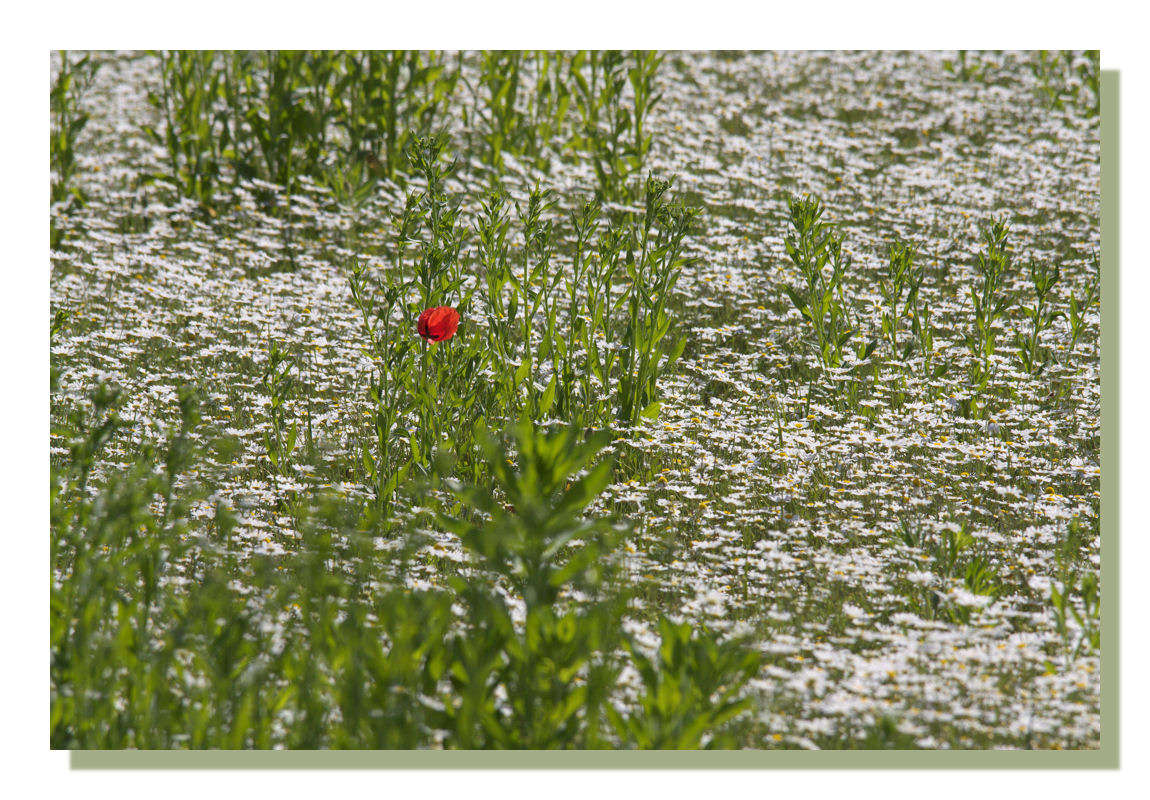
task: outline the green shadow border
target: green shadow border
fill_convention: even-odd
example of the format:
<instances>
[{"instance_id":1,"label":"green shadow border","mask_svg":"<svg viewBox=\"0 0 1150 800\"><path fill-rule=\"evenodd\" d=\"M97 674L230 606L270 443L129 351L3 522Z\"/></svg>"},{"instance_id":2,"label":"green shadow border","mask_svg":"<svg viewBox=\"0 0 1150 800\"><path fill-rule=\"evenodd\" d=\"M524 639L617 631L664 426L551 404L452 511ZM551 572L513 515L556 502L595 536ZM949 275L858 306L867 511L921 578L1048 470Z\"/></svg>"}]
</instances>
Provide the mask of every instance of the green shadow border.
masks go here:
<instances>
[{"instance_id":1,"label":"green shadow border","mask_svg":"<svg viewBox=\"0 0 1150 800\"><path fill-rule=\"evenodd\" d=\"M1106 612L1102 620L1101 748L1087 751L734 751L694 752L586 751L566 752L450 751L71 751L69 764L72 770L175 769L251 770L380 769L407 770L562 769L624 770L775 769L819 770L900 769L1119 769L1119 474L1119 188L1119 71L1103 70L1101 78L1101 331L1100 336L1102 392L1101 451L1101 546L1102 598Z\"/></svg>"}]
</instances>

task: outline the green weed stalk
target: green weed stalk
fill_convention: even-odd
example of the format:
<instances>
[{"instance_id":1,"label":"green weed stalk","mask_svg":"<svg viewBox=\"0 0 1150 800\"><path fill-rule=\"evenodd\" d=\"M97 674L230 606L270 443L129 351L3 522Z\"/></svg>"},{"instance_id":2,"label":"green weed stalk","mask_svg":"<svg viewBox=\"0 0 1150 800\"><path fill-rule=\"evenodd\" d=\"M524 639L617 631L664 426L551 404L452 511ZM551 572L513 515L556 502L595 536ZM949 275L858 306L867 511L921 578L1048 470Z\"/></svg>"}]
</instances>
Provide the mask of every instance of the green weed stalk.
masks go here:
<instances>
[{"instance_id":1,"label":"green weed stalk","mask_svg":"<svg viewBox=\"0 0 1150 800\"><path fill-rule=\"evenodd\" d=\"M79 99L92 84L100 65L89 55L70 61L67 51L60 51L60 69L50 91L50 105L51 127L50 131L51 203L83 205L86 201L85 193L76 183L77 167L77 143L91 116L79 108ZM56 248L63 235L57 232L53 219L52 246Z\"/></svg>"},{"instance_id":2,"label":"green weed stalk","mask_svg":"<svg viewBox=\"0 0 1150 800\"><path fill-rule=\"evenodd\" d=\"M655 418L659 411L657 379L678 359L685 347L687 337L683 336L668 348L663 343L673 321L667 311L668 298L682 272L684 241L699 210L687 207L684 203L672 204L663 198L672 183L649 176L646 185L646 208L642 226L633 228L633 239L629 245L626 269L630 282L625 296L616 306L626 308L625 326L621 341L620 370L617 398L618 419L632 425L641 417Z\"/></svg>"},{"instance_id":3,"label":"green weed stalk","mask_svg":"<svg viewBox=\"0 0 1150 800\"><path fill-rule=\"evenodd\" d=\"M978 392L985 387L989 379L989 359L995 353L998 333L998 324L1010 304L1010 299L1003 291L1004 278L1012 266L1013 259L1008 247L1009 225L1002 220L994 222L983 231L984 250L978 254L976 265L976 280L969 290L974 310L974 329L964 337L973 360L971 367L971 384Z\"/></svg>"},{"instance_id":4,"label":"green weed stalk","mask_svg":"<svg viewBox=\"0 0 1150 800\"><path fill-rule=\"evenodd\" d=\"M160 91L149 93L148 101L161 115L162 128L144 126L144 132L154 143L165 148L168 162L167 171L152 177L174 187L181 195L195 200L203 212L212 214L224 160L224 154L234 138L234 134L228 134L226 119L216 102L223 86L224 73L215 68L215 53L211 51L177 51L170 53L160 51L155 53L160 61L161 82Z\"/></svg>"},{"instance_id":5,"label":"green weed stalk","mask_svg":"<svg viewBox=\"0 0 1150 800\"><path fill-rule=\"evenodd\" d=\"M791 195L788 199L789 220L791 228L784 241L789 258L799 271L805 285L798 289L784 285L784 290L798 311L807 322L813 335L816 354L824 369L841 366L844 350L856 330L850 326L849 312L844 299L842 283L852 259L842 251L842 241L822 220L824 209L818 198L797 198ZM832 269L829 278L823 268L829 265Z\"/></svg>"},{"instance_id":6,"label":"green weed stalk","mask_svg":"<svg viewBox=\"0 0 1150 800\"><path fill-rule=\"evenodd\" d=\"M1030 331L1020 330L1015 333L1015 343L1019 349L1019 358L1025 371L1029 374L1040 373L1051 360L1049 349L1040 346L1040 337L1044 332L1052 327L1055 321L1063 316L1062 312L1050 308L1050 293L1061 277L1061 267L1043 262L1031 262L1028 267L1034 298L1034 306L1019 304L1019 311L1030 323Z\"/></svg>"}]
</instances>

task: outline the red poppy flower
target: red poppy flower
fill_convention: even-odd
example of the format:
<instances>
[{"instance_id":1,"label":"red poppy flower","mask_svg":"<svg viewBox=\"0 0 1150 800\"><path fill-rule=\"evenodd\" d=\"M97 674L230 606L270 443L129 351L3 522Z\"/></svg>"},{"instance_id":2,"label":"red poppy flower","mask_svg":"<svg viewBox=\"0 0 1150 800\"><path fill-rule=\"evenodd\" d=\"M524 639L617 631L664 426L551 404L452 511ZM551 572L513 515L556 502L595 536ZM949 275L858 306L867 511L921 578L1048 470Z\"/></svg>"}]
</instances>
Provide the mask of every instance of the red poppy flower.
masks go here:
<instances>
[{"instance_id":1,"label":"red poppy flower","mask_svg":"<svg viewBox=\"0 0 1150 800\"><path fill-rule=\"evenodd\" d=\"M419 335L428 340L436 342L450 339L457 332L460 316L455 309L446 306L427 309L421 313L417 323L417 328Z\"/></svg>"}]
</instances>

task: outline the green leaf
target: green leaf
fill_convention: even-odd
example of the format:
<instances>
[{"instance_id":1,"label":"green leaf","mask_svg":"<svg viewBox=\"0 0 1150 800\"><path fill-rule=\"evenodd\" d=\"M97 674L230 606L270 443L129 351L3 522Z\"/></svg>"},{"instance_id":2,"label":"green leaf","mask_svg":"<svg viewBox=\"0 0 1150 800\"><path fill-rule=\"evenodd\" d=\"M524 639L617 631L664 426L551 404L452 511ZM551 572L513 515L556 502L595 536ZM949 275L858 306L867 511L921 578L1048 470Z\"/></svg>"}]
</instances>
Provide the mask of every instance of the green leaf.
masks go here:
<instances>
[{"instance_id":1,"label":"green leaf","mask_svg":"<svg viewBox=\"0 0 1150 800\"><path fill-rule=\"evenodd\" d=\"M298 430L297 423L293 422L287 441L285 448L285 453L289 455L294 451L295 445L297 438Z\"/></svg>"},{"instance_id":2,"label":"green leaf","mask_svg":"<svg viewBox=\"0 0 1150 800\"><path fill-rule=\"evenodd\" d=\"M563 514L577 511L583 508L602 492L610 481L614 464L612 458L607 458L594 467L589 473L572 484L563 495L555 509L555 514Z\"/></svg>"},{"instance_id":3,"label":"green leaf","mask_svg":"<svg viewBox=\"0 0 1150 800\"><path fill-rule=\"evenodd\" d=\"M414 429L413 431L409 432L409 445L411 449L413 463L418 463L422 461L422 452L416 437Z\"/></svg>"},{"instance_id":4,"label":"green leaf","mask_svg":"<svg viewBox=\"0 0 1150 800\"><path fill-rule=\"evenodd\" d=\"M640 416L649 419L656 419L662 406L661 402L656 401L652 403L640 412Z\"/></svg>"},{"instance_id":5,"label":"green leaf","mask_svg":"<svg viewBox=\"0 0 1150 800\"><path fill-rule=\"evenodd\" d=\"M555 397L557 382L556 384L557 373L553 373L551 378L539 401L539 416L544 417L548 414L553 404Z\"/></svg>"},{"instance_id":6,"label":"green leaf","mask_svg":"<svg viewBox=\"0 0 1150 800\"><path fill-rule=\"evenodd\" d=\"M602 385L606 383L603 372L603 368L598 349L594 342L593 337L588 337L586 343L586 347L589 357L589 366L593 374L599 381Z\"/></svg>"},{"instance_id":7,"label":"green leaf","mask_svg":"<svg viewBox=\"0 0 1150 800\"><path fill-rule=\"evenodd\" d=\"M797 294L797 293L792 287L784 285L784 290L791 299L797 310L805 313L807 306L807 302Z\"/></svg>"}]
</instances>

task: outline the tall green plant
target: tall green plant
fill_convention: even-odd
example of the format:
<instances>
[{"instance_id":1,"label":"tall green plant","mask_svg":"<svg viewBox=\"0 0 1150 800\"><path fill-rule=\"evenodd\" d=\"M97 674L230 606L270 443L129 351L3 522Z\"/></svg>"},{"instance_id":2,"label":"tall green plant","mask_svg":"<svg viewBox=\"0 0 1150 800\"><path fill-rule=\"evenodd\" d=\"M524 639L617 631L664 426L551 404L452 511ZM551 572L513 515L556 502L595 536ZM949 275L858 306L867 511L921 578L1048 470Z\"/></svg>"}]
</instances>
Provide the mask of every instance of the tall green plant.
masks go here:
<instances>
[{"instance_id":1,"label":"tall green plant","mask_svg":"<svg viewBox=\"0 0 1150 800\"><path fill-rule=\"evenodd\" d=\"M611 707L607 711L621 740L641 749L670 749L729 748L737 745L730 732L721 729L726 723L752 708L753 701L743 693L746 683L758 674L763 657L741 643L719 643L712 631L660 618L659 625L661 643L654 657L647 656L631 638L625 643L641 677L643 689L637 710L628 717Z\"/></svg>"},{"instance_id":2,"label":"tall green plant","mask_svg":"<svg viewBox=\"0 0 1150 800\"><path fill-rule=\"evenodd\" d=\"M459 535L466 546L480 556L485 567L505 579L525 601L525 621L521 628L513 625L507 604L458 580L455 589L465 600L477 638L457 641L456 668L447 672L461 701L450 707L449 719L469 722L458 745L535 748L608 746L607 720L619 744L643 748L697 748L708 735L712 746L731 746L721 727L751 705L742 695L746 682L758 672L760 657L739 643L719 644L711 633L659 620L663 642L658 660L649 660L629 637L621 640L642 675L645 690L635 711L622 713L610 701L620 665L607 655L618 644L624 597L603 593L612 570L611 553L625 531L602 519L584 520L580 514L611 479L611 458L590 464L612 435L604 430L584 437L570 426L546 434L524 419L512 429L513 452L486 436L482 440L497 492L470 485L454 484L453 490L470 516L440 516L441 523ZM499 685L509 698L502 718L481 690ZM564 608L564 597L574 591L593 598L577 608ZM487 655L476 643L488 643Z\"/></svg>"},{"instance_id":3,"label":"tall green plant","mask_svg":"<svg viewBox=\"0 0 1150 800\"><path fill-rule=\"evenodd\" d=\"M83 205L86 199L84 192L75 182L77 170L77 142L91 115L79 108L79 99L92 84L100 66L89 54L71 62L67 51L60 51L60 69L50 91L51 128L50 133L50 164L52 173L51 200L53 205L66 202ZM57 240L54 233L53 247Z\"/></svg>"},{"instance_id":4,"label":"tall green plant","mask_svg":"<svg viewBox=\"0 0 1150 800\"><path fill-rule=\"evenodd\" d=\"M581 50L570 56L561 51L482 51L479 58L479 77L472 114L463 109L464 126L470 131L474 129L483 145L483 162L491 169L490 178L495 181L504 171L504 154L510 155L541 171L550 171L552 156L560 152L570 140L567 118L573 95L573 78L584 55Z\"/></svg>"},{"instance_id":5,"label":"tall green plant","mask_svg":"<svg viewBox=\"0 0 1150 800\"><path fill-rule=\"evenodd\" d=\"M663 198L672 183L649 176L646 185L646 207L642 226L635 228L626 263L630 283L627 289L625 326L621 342L620 371L617 395L619 420L632 424L640 417L654 418L659 412L657 380L685 350L686 337L682 336L669 348L662 344L673 322L666 309L669 296L681 274L684 241L700 209L688 207L681 201L673 206Z\"/></svg>"},{"instance_id":6,"label":"tall green plant","mask_svg":"<svg viewBox=\"0 0 1150 800\"><path fill-rule=\"evenodd\" d=\"M567 118L573 97L573 90L571 78L572 58L562 51L544 51L532 51L530 61L534 69L534 88L527 98L528 134L525 141L524 154L531 159L536 169L550 171L552 153L561 151L565 140L569 137Z\"/></svg>"},{"instance_id":7,"label":"tall green plant","mask_svg":"<svg viewBox=\"0 0 1150 800\"><path fill-rule=\"evenodd\" d=\"M612 434L604 430L587 435L568 426L547 434L524 417L511 428L509 438L514 450L480 430L479 440L498 493L477 486L450 482L449 486L473 517L441 516L441 522L460 537L464 544L480 556L487 568L507 579L523 598L528 609L557 603L563 589L596 584L601 577L601 558L618 538L618 532L602 519L583 520L580 513L611 482L612 458L603 459L592 466L592 461L609 442ZM584 543L569 553L565 549L576 538ZM588 470L581 478L575 474Z\"/></svg>"},{"instance_id":8,"label":"tall green plant","mask_svg":"<svg viewBox=\"0 0 1150 800\"><path fill-rule=\"evenodd\" d=\"M521 151L523 138L526 128L517 104L520 88L520 67L524 55L518 51L482 51L479 82L484 88L484 108L480 119L483 123L482 136L486 149L485 160L492 169L492 176L497 176L503 171L503 155L505 151L515 153Z\"/></svg>"},{"instance_id":9,"label":"tall green plant","mask_svg":"<svg viewBox=\"0 0 1150 800\"><path fill-rule=\"evenodd\" d=\"M568 323L566 333L556 338L557 416L571 420L577 426L586 426L588 420L600 418L593 410L597 399L586 357L579 359L577 349L589 329L598 330L603 322L603 301L598 298L592 276L597 272L595 236L601 213L601 205L597 200L584 201L580 211L571 213L570 220L575 239L572 267L564 276L565 306ZM606 283L610 283L612 275L606 275Z\"/></svg>"},{"instance_id":10,"label":"tall green plant","mask_svg":"<svg viewBox=\"0 0 1150 800\"><path fill-rule=\"evenodd\" d=\"M1037 50L1025 63L1037 82L1036 92L1050 110L1072 110L1090 119L1100 116L1100 50L1074 51L1059 51Z\"/></svg>"},{"instance_id":11,"label":"tall green plant","mask_svg":"<svg viewBox=\"0 0 1150 800\"><path fill-rule=\"evenodd\" d=\"M166 150L168 170L153 177L170 184L182 195L197 201L205 213L212 214L224 159L224 151L239 133L228 134L226 118L217 104L223 83L224 73L216 68L214 51L158 51L154 54L159 58L161 78L159 92L149 92L148 101L161 115L162 127L145 126L144 131L151 140Z\"/></svg>"},{"instance_id":12,"label":"tall green plant","mask_svg":"<svg viewBox=\"0 0 1150 800\"><path fill-rule=\"evenodd\" d=\"M459 70L450 66L441 52L397 51L353 51L342 54L342 66L332 92L336 126L344 131L348 144L345 156L347 160L365 159L382 178L400 180L406 178L409 162L405 155L411 142L411 134L427 137L438 133L447 123L449 104L459 77Z\"/></svg>"},{"instance_id":13,"label":"tall green plant","mask_svg":"<svg viewBox=\"0 0 1150 800\"><path fill-rule=\"evenodd\" d=\"M316 118L301 97L305 89L303 68L307 58L305 51L274 51L263 54L259 64L260 72L257 92L248 95L244 118L256 143L255 156L262 160L262 170L250 164L247 168L290 192L294 191L300 173L306 172L306 168L298 162L296 150L300 145L320 132L322 121Z\"/></svg>"},{"instance_id":14,"label":"tall green plant","mask_svg":"<svg viewBox=\"0 0 1150 800\"><path fill-rule=\"evenodd\" d=\"M585 313L572 318L574 334L585 357L584 365L576 370L588 410L589 424L601 425L612 418L611 398L620 351L615 346L617 325L613 316L626 300L626 288L616 291L616 277L623 266L623 254L630 237L630 228L618 225L609 225L599 234L593 254L594 265L585 272Z\"/></svg>"},{"instance_id":15,"label":"tall green plant","mask_svg":"<svg viewBox=\"0 0 1150 800\"><path fill-rule=\"evenodd\" d=\"M574 59L571 74L575 84L575 105L580 118L579 147L590 155L598 180L600 193L605 201L616 202L628 199L627 185L631 175L641 172L650 149L652 138L645 128L645 123L662 95L655 90L658 71L664 57L651 51L635 51L629 56L620 50L580 52ZM630 97L625 91L629 83L631 87Z\"/></svg>"},{"instance_id":16,"label":"tall green plant","mask_svg":"<svg viewBox=\"0 0 1150 800\"><path fill-rule=\"evenodd\" d=\"M423 191L409 193L403 210L395 214L395 248L391 265L372 277L360 263L353 264L350 273L353 299L361 315L377 370L369 389L375 410L374 449L364 449L363 462L381 503L388 503L405 477L452 469L462 459L464 468L475 468L471 429L490 409L481 401L484 383L480 377L490 359L482 334L469 323L474 287L464 289L465 269L463 250L465 232L459 221L459 208L450 200L444 184L454 165L443 163L445 141L442 137L414 137L408 149L413 171L422 177ZM449 305L462 316L459 332L449 341L433 342L418 338L417 320L425 309Z\"/></svg>"},{"instance_id":17,"label":"tall green plant","mask_svg":"<svg viewBox=\"0 0 1150 800\"><path fill-rule=\"evenodd\" d=\"M265 432L263 437L266 454L274 469L280 474L286 476L291 474L290 459L295 450L299 425L293 421L289 428L286 419L286 404L296 386L296 377L291 374L296 365L290 354L280 349L277 342L269 340L268 360L261 378L261 384L268 398L270 431Z\"/></svg>"},{"instance_id":18,"label":"tall green plant","mask_svg":"<svg viewBox=\"0 0 1150 800\"><path fill-rule=\"evenodd\" d=\"M989 374L989 360L996 350L999 321L1010 304L1010 298L1004 293L1004 280L1013 263L1013 257L1008 246L1009 224L1003 220L993 222L983 232L984 250L978 254L976 264L976 279L969 290L974 309L974 329L964 337L973 360L971 367L971 384L977 388L985 387Z\"/></svg>"},{"instance_id":19,"label":"tall green plant","mask_svg":"<svg viewBox=\"0 0 1150 800\"><path fill-rule=\"evenodd\" d=\"M603 519L583 519L582 512L611 480L612 458L592 463L611 436L603 431L585 438L571 426L547 434L524 418L511 429L509 447L481 431L480 438L495 489L452 482L451 489L460 501L456 515L440 515L440 523L456 534L487 570L503 578L526 605L523 627L515 625L507 602L458 578L453 587L464 600L474 635L454 642L455 669L449 672L456 704L445 706L457 735L454 746L515 748L599 747L606 743L599 729L619 668L607 655L617 644L622 603L602 594L612 573L609 555L624 532ZM576 590L591 598L578 607L564 608L566 595ZM508 699L502 715L491 700L495 687L503 687Z\"/></svg>"},{"instance_id":20,"label":"tall green plant","mask_svg":"<svg viewBox=\"0 0 1150 800\"><path fill-rule=\"evenodd\" d=\"M842 251L842 241L822 220L824 208L818 198L797 198L791 195L788 199L790 231L784 240L788 256L799 272L805 285L798 289L784 285L784 290L798 311L807 322L813 335L816 354L823 367L837 367L842 363L844 349L855 332L843 294L842 282L852 258ZM829 265L832 269L829 278L823 268Z\"/></svg>"},{"instance_id":21,"label":"tall green plant","mask_svg":"<svg viewBox=\"0 0 1150 800\"><path fill-rule=\"evenodd\" d=\"M1023 367L1028 374L1040 373L1051 360L1049 350L1041 347L1039 341L1042 333L1052 327L1055 321L1063 316L1062 312L1050 308L1050 293L1061 278L1061 268L1057 265L1031 261L1028 267L1028 271L1034 296L1034 306L1019 304L1019 310L1030 323L1030 331L1020 330L1015 333L1015 342L1019 349L1019 357Z\"/></svg>"},{"instance_id":22,"label":"tall green plant","mask_svg":"<svg viewBox=\"0 0 1150 800\"><path fill-rule=\"evenodd\" d=\"M554 252L554 219L550 216L555 204L551 191L536 187L531 191L525 208L515 205L523 231L522 264L511 270L510 280L522 314L522 360L513 379L517 391L521 384L525 390L524 402L532 418L541 418L549 412L555 396L557 375L553 368L549 382L540 393L536 379L544 362L554 362L558 304L557 290L563 274L553 264Z\"/></svg>"},{"instance_id":23,"label":"tall green plant","mask_svg":"<svg viewBox=\"0 0 1150 800\"><path fill-rule=\"evenodd\" d=\"M399 553L377 548L379 514L320 494L301 506L291 555L238 553L230 544L238 520L218 501L215 516L197 524L191 510L205 497L184 478L207 467L196 449L200 419L194 392L179 391L181 426L161 445L142 444L136 463L87 485L92 458L118 426L115 393L101 390L92 396L93 411L62 432L71 447L52 473L51 742L56 748L586 748L731 746L724 726L750 703L741 696L759 661L740 645L661 620L662 654L653 661L622 630L629 594L616 552L629 526L586 511L612 478L612 457L602 458L610 433L584 434L570 426L549 432L523 419L503 441L477 430L489 481L444 481L457 503L431 516L434 523L459 536L475 568L447 577L449 591L411 591L404 578L411 555L427 538L413 524L405 525ZM645 686L637 708L623 707L617 686L626 653L635 661Z\"/></svg>"},{"instance_id":24,"label":"tall green plant","mask_svg":"<svg viewBox=\"0 0 1150 800\"><path fill-rule=\"evenodd\" d=\"M349 280L353 301L359 311L374 365L369 384L369 396L372 407L373 446L363 448L362 455L365 471L380 507L389 508L411 468L411 459L405 457L410 439L408 428L412 404L409 387L412 358L411 353L415 345L404 319L401 286L393 282L382 286L368 277L365 265L357 261L350 269Z\"/></svg>"},{"instance_id":25,"label":"tall green plant","mask_svg":"<svg viewBox=\"0 0 1150 800\"><path fill-rule=\"evenodd\" d=\"M198 403L191 389L178 392L181 423L164 448L145 444L134 464L124 471L112 473L90 492L89 480L95 455L124 423L114 412L123 395L102 385L91 392L92 415L76 415L62 433L69 441L69 457L52 469L50 508L52 580L51 601L51 741L53 747L114 748L164 746L164 730L169 726L155 698L167 692L174 661L174 650L154 647L156 638L162 635L157 618L167 596L163 580L169 564L187 550L188 513L194 493L178 486L178 477L195 461L192 434L199 421Z\"/></svg>"},{"instance_id":26,"label":"tall green plant","mask_svg":"<svg viewBox=\"0 0 1150 800\"><path fill-rule=\"evenodd\" d=\"M1066 317L1069 323L1071 339L1068 351L1073 351L1077 346L1085 330L1087 312L1098 303L1100 267L1100 256L1096 250L1092 258L1092 273L1088 277L1081 300L1076 292L1072 293L1068 302L1068 307Z\"/></svg>"},{"instance_id":27,"label":"tall green plant","mask_svg":"<svg viewBox=\"0 0 1150 800\"><path fill-rule=\"evenodd\" d=\"M900 319L909 309L913 314L917 308L919 291L924 277L924 266L914 266L914 249L909 243L897 241L890 245L887 277L880 280L880 290L888 310L884 311L882 319L882 333L890 343L892 354L896 357L901 355L905 358L913 348L913 343L909 344L905 351L899 351L898 336ZM904 306L900 312L900 302ZM916 330L921 335L921 327ZM906 292L905 301L902 295Z\"/></svg>"}]
</instances>

